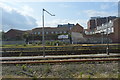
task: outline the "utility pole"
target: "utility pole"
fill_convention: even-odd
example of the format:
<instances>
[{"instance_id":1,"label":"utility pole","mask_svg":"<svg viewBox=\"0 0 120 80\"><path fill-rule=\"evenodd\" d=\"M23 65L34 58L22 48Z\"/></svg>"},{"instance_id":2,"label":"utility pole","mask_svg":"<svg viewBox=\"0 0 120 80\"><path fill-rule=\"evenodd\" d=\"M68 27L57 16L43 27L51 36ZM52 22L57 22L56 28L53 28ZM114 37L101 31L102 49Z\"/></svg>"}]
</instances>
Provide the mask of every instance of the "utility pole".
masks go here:
<instances>
[{"instance_id":1,"label":"utility pole","mask_svg":"<svg viewBox=\"0 0 120 80\"><path fill-rule=\"evenodd\" d=\"M106 30L107 36L107 45L106 50L106 54L109 55L109 39L108 30L109 26L108 28L109 25L108 24L109 22L107 16L106 18L107 22L106 26L107 24L107 32Z\"/></svg>"},{"instance_id":2,"label":"utility pole","mask_svg":"<svg viewBox=\"0 0 120 80\"><path fill-rule=\"evenodd\" d=\"M42 20L43 24L42 33L42 39L43 51L43 57L45 57L45 35L44 22L44 11L48 13L49 15L54 16L56 15L51 14L51 13L44 9L42 11Z\"/></svg>"}]
</instances>

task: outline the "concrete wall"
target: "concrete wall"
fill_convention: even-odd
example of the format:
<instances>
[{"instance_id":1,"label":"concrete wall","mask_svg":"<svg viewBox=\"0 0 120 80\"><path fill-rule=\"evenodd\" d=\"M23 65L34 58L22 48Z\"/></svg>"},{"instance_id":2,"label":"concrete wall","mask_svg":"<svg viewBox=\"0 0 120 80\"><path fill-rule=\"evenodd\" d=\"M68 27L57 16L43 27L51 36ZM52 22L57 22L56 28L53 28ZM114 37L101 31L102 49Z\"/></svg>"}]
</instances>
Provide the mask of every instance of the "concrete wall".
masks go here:
<instances>
[{"instance_id":1,"label":"concrete wall","mask_svg":"<svg viewBox=\"0 0 120 80\"><path fill-rule=\"evenodd\" d=\"M2 45L6 45L15 44L25 44L25 41L2 41Z\"/></svg>"},{"instance_id":2,"label":"concrete wall","mask_svg":"<svg viewBox=\"0 0 120 80\"><path fill-rule=\"evenodd\" d=\"M71 35L73 44L74 43L81 43L79 42L83 43L86 42L86 41L82 34L77 32L72 32Z\"/></svg>"}]
</instances>

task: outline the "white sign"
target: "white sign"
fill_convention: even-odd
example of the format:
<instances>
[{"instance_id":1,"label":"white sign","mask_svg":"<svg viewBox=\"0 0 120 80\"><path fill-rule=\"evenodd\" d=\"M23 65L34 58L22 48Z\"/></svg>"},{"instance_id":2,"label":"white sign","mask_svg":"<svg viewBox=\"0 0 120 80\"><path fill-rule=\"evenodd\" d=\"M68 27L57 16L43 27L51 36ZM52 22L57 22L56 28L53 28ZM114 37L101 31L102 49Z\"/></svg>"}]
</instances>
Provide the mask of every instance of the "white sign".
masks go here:
<instances>
[{"instance_id":1,"label":"white sign","mask_svg":"<svg viewBox=\"0 0 120 80\"><path fill-rule=\"evenodd\" d=\"M60 35L59 34L58 39L63 39L63 38L67 39L68 37L68 35Z\"/></svg>"}]
</instances>

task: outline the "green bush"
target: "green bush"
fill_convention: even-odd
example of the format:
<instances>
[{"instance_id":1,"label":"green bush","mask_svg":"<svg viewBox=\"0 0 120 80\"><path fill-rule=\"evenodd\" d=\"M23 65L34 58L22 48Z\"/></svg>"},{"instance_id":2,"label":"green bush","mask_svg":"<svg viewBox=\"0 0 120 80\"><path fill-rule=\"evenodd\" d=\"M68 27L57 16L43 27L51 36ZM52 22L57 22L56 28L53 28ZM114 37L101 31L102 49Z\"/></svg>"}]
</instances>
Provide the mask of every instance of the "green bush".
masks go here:
<instances>
[{"instance_id":1,"label":"green bush","mask_svg":"<svg viewBox=\"0 0 120 80\"><path fill-rule=\"evenodd\" d=\"M17 46L18 46L18 44L14 45Z\"/></svg>"},{"instance_id":2,"label":"green bush","mask_svg":"<svg viewBox=\"0 0 120 80\"><path fill-rule=\"evenodd\" d=\"M26 71L25 70L27 69L27 66L26 65L22 65L22 70Z\"/></svg>"},{"instance_id":3,"label":"green bush","mask_svg":"<svg viewBox=\"0 0 120 80\"><path fill-rule=\"evenodd\" d=\"M120 72L118 75L118 79L120 80Z\"/></svg>"},{"instance_id":4,"label":"green bush","mask_svg":"<svg viewBox=\"0 0 120 80\"><path fill-rule=\"evenodd\" d=\"M46 41L46 45L52 45L50 44L51 42L50 41Z\"/></svg>"},{"instance_id":5,"label":"green bush","mask_svg":"<svg viewBox=\"0 0 120 80\"><path fill-rule=\"evenodd\" d=\"M28 45L24 44L22 45L25 47Z\"/></svg>"},{"instance_id":6,"label":"green bush","mask_svg":"<svg viewBox=\"0 0 120 80\"><path fill-rule=\"evenodd\" d=\"M16 64L16 67L19 67L19 64Z\"/></svg>"},{"instance_id":7,"label":"green bush","mask_svg":"<svg viewBox=\"0 0 120 80\"><path fill-rule=\"evenodd\" d=\"M33 80L38 80L37 77L34 76L32 79Z\"/></svg>"},{"instance_id":8,"label":"green bush","mask_svg":"<svg viewBox=\"0 0 120 80\"><path fill-rule=\"evenodd\" d=\"M41 42L36 43L39 45L40 45L43 43Z\"/></svg>"},{"instance_id":9,"label":"green bush","mask_svg":"<svg viewBox=\"0 0 120 80\"><path fill-rule=\"evenodd\" d=\"M80 75L82 79L83 72L80 72Z\"/></svg>"},{"instance_id":10,"label":"green bush","mask_svg":"<svg viewBox=\"0 0 120 80\"><path fill-rule=\"evenodd\" d=\"M37 43L32 43L32 46L35 46L36 44Z\"/></svg>"},{"instance_id":11,"label":"green bush","mask_svg":"<svg viewBox=\"0 0 120 80\"><path fill-rule=\"evenodd\" d=\"M66 45L70 44L65 42L59 41L46 41L46 43L44 44L51 46L62 45L60 46L64 45Z\"/></svg>"}]
</instances>

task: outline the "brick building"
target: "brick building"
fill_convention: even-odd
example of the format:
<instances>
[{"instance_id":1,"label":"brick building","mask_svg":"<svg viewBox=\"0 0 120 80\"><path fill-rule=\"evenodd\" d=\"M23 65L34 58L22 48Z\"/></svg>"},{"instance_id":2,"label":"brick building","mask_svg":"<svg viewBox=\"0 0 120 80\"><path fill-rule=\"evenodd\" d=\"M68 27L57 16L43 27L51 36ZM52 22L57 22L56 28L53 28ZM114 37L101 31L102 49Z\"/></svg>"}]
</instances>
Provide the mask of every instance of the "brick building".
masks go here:
<instances>
[{"instance_id":1,"label":"brick building","mask_svg":"<svg viewBox=\"0 0 120 80\"><path fill-rule=\"evenodd\" d=\"M102 24L108 23L110 21L115 19L117 17L115 16L111 16L107 17L91 17L91 18L87 23L88 29L94 29L98 26L102 26Z\"/></svg>"},{"instance_id":2,"label":"brick building","mask_svg":"<svg viewBox=\"0 0 120 80\"><path fill-rule=\"evenodd\" d=\"M45 40L61 40L57 38L59 37L57 36L62 35L68 35L72 33L73 32L83 33L84 32L84 28L80 25L77 23L77 24L71 27L71 28L67 26L57 27L45 27L44 30L45 36ZM39 35L41 38L41 39L38 40L42 40L42 32L42 28L35 28L33 29L32 30L32 34L35 35ZM68 40L70 38L69 36Z\"/></svg>"},{"instance_id":3,"label":"brick building","mask_svg":"<svg viewBox=\"0 0 120 80\"><path fill-rule=\"evenodd\" d=\"M44 27L44 33L45 40L50 40L48 41L57 40L61 40L57 38L59 37L57 36L63 35L69 35L73 32L75 32L83 34L84 32L84 28L80 25L77 23L77 24L71 27L66 26L58 27ZM35 41L39 40L37 41L42 41L42 32L43 34L42 30L43 28L42 27L40 28L35 28L31 30L24 31L20 30L12 29L7 32L6 33L6 39L10 41L13 40L24 40L24 36L23 35L27 33L27 35L29 39L30 40ZM68 36L68 37L69 38L64 40L70 40L70 37Z\"/></svg>"},{"instance_id":4,"label":"brick building","mask_svg":"<svg viewBox=\"0 0 120 80\"><path fill-rule=\"evenodd\" d=\"M87 22L88 29L94 29L96 27L95 20L92 20L92 19Z\"/></svg>"},{"instance_id":5,"label":"brick building","mask_svg":"<svg viewBox=\"0 0 120 80\"><path fill-rule=\"evenodd\" d=\"M67 27L44 27L44 29L45 35L50 34L48 35L57 34L65 34L69 32L69 28ZM35 34L42 35L42 28L36 28L32 29L32 34Z\"/></svg>"},{"instance_id":6,"label":"brick building","mask_svg":"<svg viewBox=\"0 0 120 80\"><path fill-rule=\"evenodd\" d=\"M22 37L25 31L14 29L10 29L9 31L5 33L5 35L6 39L4 40L10 40L8 41L17 40L22 40L24 38Z\"/></svg>"},{"instance_id":7,"label":"brick building","mask_svg":"<svg viewBox=\"0 0 120 80\"><path fill-rule=\"evenodd\" d=\"M44 34L45 40L58 40L58 35L67 34L69 34L69 28L67 27L44 27L44 32L45 36ZM32 33L33 35L37 35L41 38L38 39L42 41L42 28L35 28L33 30L32 28Z\"/></svg>"},{"instance_id":8,"label":"brick building","mask_svg":"<svg viewBox=\"0 0 120 80\"><path fill-rule=\"evenodd\" d=\"M113 37L113 42L116 43L120 43L120 18L118 18L114 20L113 25L114 29L114 33L112 37Z\"/></svg>"},{"instance_id":9,"label":"brick building","mask_svg":"<svg viewBox=\"0 0 120 80\"><path fill-rule=\"evenodd\" d=\"M84 32L84 28L79 24L77 23L76 25L72 27L70 31L73 32L83 33Z\"/></svg>"},{"instance_id":10,"label":"brick building","mask_svg":"<svg viewBox=\"0 0 120 80\"><path fill-rule=\"evenodd\" d=\"M119 32L120 28L120 18L115 18L115 20L113 16L113 18L111 17L109 17L109 23L102 24L101 26L97 26L94 30L93 32L92 29L86 29L85 33L87 34L83 36L85 37L87 42L98 43L108 43L106 42L113 43L120 43L120 36L119 38L120 30ZM108 37L106 36L107 34L108 32Z\"/></svg>"},{"instance_id":11,"label":"brick building","mask_svg":"<svg viewBox=\"0 0 120 80\"><path fill-rule=\"evenodd\" d=\"M94 28L94 32L90 26L88 26L88 29L84 29L81 25L77 23L77 24L71 27L61 26L63 27L44 27L45 35L45 40L59 40L58 37L59 35L71 35L73 41L74 39L76 44L77 43L79 42L82 43L105 43L109 40L110 43L120 43L120 36L119 38L120 30L119 32L120 28L120 18L110 17L108 17L109 21L109 23L104 23L106 24L99 22L103 25L97 26L98 27ZM24 31L20 30L12 29L5 33L6 36L6 40L23 40L23 34L28 33L30 37L30 40L37 40L42 41L42 27L40 28L35 28L31 30ZM107 38L106 34L107 30L108 27L108 39ZM93 23L96 22L93 20L97 18L92 18L93 22L92 20ZM69 36L68 40L70 40L70 36ZM94 25L95 27L95 24L93 24Z\"/></svg>"}]
</instances>

